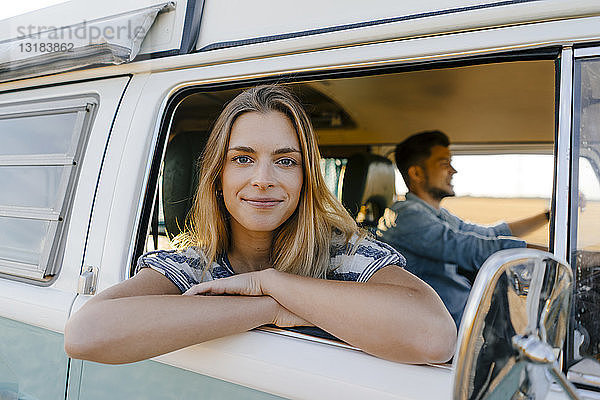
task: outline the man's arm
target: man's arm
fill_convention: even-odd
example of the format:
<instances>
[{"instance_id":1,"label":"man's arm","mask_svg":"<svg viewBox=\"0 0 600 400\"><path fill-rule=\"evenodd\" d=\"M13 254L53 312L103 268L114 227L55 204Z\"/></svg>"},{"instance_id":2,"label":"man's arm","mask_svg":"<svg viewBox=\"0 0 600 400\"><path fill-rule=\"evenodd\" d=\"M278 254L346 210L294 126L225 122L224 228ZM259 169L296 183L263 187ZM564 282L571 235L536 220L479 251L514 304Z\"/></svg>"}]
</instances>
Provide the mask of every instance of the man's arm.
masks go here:
<instances>
[{"instance_id":1,"label":"man's arm","mask_svg":"<svg viewBox=\"0 0 600 400\"><path fill-rule=\"evenodd\" d=\"M547 224L549 220L549 215L547 211L546 211L527 218L508 223L508 225L513 235L518 237L523 236Z\"/></svg>"},{"instance_id":2,"label":"man's arm","mask_svg":"<svg viewBox=\"0 0 600 400\"><path fill-rule=\"evenodd\" d=\"M466 270L477 271L489 256L499 250L507 248L526 247L526 242L512 238L498 238L483 236L473 232L466 232L455 229L445 222L428 213L420 212L418 210L410 209L397 214L395 219L382 220L378 234L381 239L401 250L406 249L422 257L433 259L446 263L458 264Z\"/></svg>"}]
</instances>

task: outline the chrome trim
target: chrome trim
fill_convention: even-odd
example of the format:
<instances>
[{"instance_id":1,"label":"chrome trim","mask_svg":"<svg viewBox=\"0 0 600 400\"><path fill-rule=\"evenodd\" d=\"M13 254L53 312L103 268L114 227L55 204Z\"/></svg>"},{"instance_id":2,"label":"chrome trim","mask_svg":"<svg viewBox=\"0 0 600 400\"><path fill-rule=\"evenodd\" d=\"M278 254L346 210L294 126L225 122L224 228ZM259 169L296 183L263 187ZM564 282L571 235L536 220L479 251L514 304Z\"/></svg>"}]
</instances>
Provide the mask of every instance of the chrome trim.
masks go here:
<instances>
[{"instance_id":1,"label":"chrome trim","mask_svg":"<svg viewBox=\"0 0 600 400\"><path fill-rule=\"evenodd\" d=\"M92 266L84 266L83 270L79 277L78 284L77 293L81 295L93 295L96 293L97 285L98 271L98 267Z\"/></svg>"},{"instance_id":2,"label":"chrome trim","mask_svg":"<svg viewBox=\"0 0 600 400\"><path fill-rule=\"evenodd\" d=\"M12 261L6 260L0 260L0 272L4 278L4 276L14 276L18 278L33 279L38 281L43 280L46 274L44 268L39 269L39 265L36 265Z\"/></svg>"},{"instance_id":3,"label":"chrome trim","mask_svg":"<svg viewBox=\"0 0 600 400\"><path fill-rule=\"evenodd\" d=\"M136 216L133 228L132 235L134 236L130 242L127 257L126 268L121 270L121 274L120 279L123 280L129 278L130 267L129 262L132 258L134 254L137 241L137 236L135 236L138 232L141 217L143 209L144 201L148 185L148 181L152 166L152 160L156 151L156 147L160 131L161 120L166 110L167 104L173 95L180 89L189 85L182 84L175 87L167 93L161 104L157 115L150 148L151 152L148 156L149 162L146 163L146 168L144 174L143 182L136 210ZM161 164L166 152L166 142L162 149ZM173 115L172 115L168 125L171 126Z\"/></svg>"},{"instance_id":4,"label":"chrome trim","mask_svg":"<svg viewBox=\"0 0 600 400\"><path fill-rule=\"evenodd\" d=\"M542 260L540 255L540 258L535 258L535 264L534 275L531 279L531 283L529 289L531 296L527 295L526 306L528 315L538 315L539 313L541 291L544 283L543 279L546 272L544 266L542 266ZM539 323L533 318L529 318L526 330L527 333L532 333L536 332ZM546 339L544 331L542 339Z\"/></svg>"},{"instance_id":5,"label":"chrome trim","mask_svg":"<svg viewBox=\"0 0 600 400\"><path fill-rule=\"evenodd\" d=\"M586 48L579 48L574 50L574 57L577 58L600 56L600 47L588 47Z\"/></svg>"},{"instance_id":6,"label":"chrome trim","mask_svg":"<svg viewBox=\"0 0 600 400\"><path fill-rule=\"evenodd\" d=\"M529 288L526 302L527 314L539 315L541 293L543 286L543 278L547 268L541 264L549 259L564 267L564 272L568 274L570 285L572 281L572 271L564 259L544 251L527 248L512 248L498 251L490 256L484 263L478 273L465 307L461 324L459 329L453 362L453 371L452 378L454 399L463 399L468 390L468 386L471 378L468 374L474 360L467 358L468 353L476 346L480 346L484 343L476 343L478 339L474 337L473 330L482 328L476 326L476 318L482 319L476 314L489 312L481 306L484 305L488 307L493 299L494 290L490 290L490 283L498 280L500 275L506 272L505 265L521 260L535 261L535 277L531 277L532 284ZM537 336L543 332L538 332L538 321L531 323L532 318L528 317L527 326L521 328L522 340L531 335ZM479 398L504 398L502 397L484 396ZM569 387L569 383L564 380L560 383ZM555 355L550 352L550 360L555 359Z\"/></svg>"},{"instance_id":7,"label":"chrome trim","mask_svg":"<svg viewBox=\"0 0 600 400\"><path fill-rule=\"evenodd\" d=\"M572 105L573 75L573 49L570 47L565 47L562 51L560 59L560 78L558 128L556 163L555 190L554 209L554 254L560 259L566 259L568 251L567 247L568 237L570 181L571 137Z\"/></svg>"},{"instance_id":8,"label":"chrome trim","mask_svg":"<svg viewBox=\"0 0 600 400\"><path fill-rule=\"evenodd\" d=\"M321 343L342 348L354 350L362 352L362 350L356 347L350 345L346 343L318 337L296 332L291 331L276 327L266 326L257 327L256 330L268 333L291 337L308 341Z\"/></svg>"},{"instance_id":9,"label":"chrome trim","mask_svg":"<svg viewBox=\"0 0 600 400\"><path fill-rule=\"evenodd\" d=\"M0 206L0 217L8 217L17 218L32 219L52 221L58 221L60 218L60 213L51 209L47 208L19 207L17 206Z\"/></svg>"},{"instance_id":10,"label":"chrome trim","mask_svg":"<svg viewBox=\"0 0 600 400\"><path fill-rule=\"evenodd\" d=\"M88 111L88 104L76 107L65 107L59 108L47 109L40 111L35 110L31 111L8 113L0 115L0 120L4 119L8 119L24 117L37 116L50 115L59 114L72 113L84 111Z\"/></svg>"},{"instance_id":11,"label":"chrome trim","mask_svg":"<svg viewBox=\"0 0 600 400\"><path fill-rule=\"evenodd\" d=\"M72 166L74 162L74 157L64 154L33 154L31 155L4 155L0 156L0 166Z\"/></svg>"}]
</instances>

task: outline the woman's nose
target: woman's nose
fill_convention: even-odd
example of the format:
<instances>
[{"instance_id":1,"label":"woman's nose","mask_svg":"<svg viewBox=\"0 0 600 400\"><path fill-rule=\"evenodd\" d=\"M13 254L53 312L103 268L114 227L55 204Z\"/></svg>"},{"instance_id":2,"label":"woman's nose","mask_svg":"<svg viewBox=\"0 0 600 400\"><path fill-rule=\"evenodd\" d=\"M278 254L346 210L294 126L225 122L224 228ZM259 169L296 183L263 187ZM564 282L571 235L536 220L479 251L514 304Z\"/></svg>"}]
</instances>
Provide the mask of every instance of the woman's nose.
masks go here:
<instances>
[{"instance_id":1,"label":"woman's nose","mask_svg":"<svg viewBox=\"0 0 600 400\"><path fill-rule=\"evenodd\" d=\"M256 187L263 190L274 186L274 173L273 169L271 165L266 165L266 163L259 163L255 169L255 173L252 178L251 184Z\"/></svg>"}]
</instances>

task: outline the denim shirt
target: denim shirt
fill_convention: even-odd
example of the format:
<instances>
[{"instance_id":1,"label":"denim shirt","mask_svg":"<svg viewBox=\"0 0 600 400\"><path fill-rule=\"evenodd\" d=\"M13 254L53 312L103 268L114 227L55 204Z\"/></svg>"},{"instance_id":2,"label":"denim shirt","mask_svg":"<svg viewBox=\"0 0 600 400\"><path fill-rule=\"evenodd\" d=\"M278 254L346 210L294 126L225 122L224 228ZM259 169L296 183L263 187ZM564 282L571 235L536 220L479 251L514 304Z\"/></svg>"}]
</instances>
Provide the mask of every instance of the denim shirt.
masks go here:
<instances>
[{"instance_id":1,"label":"denim shirt","mask_svg":"<svg viewBox=\"0 0 600 400\"><path fill-rule=\"evenodd\" d=\"M471 286L467 278L457 272L458 266L469 271L477 271L488 257L498 250L526 246L524 241L508 237L511 233L509 226L504 222L491 227L466 223L443 208L436 209L412 193L407 193L406 200L394 203L391 208L385 210L384 216L380 219L377 234L378 239L390 244L404 255L407 261L406 269L418 276L434 288L441 298L452 316L457 326L459 326Z\"/></svg>"}]
</instances>

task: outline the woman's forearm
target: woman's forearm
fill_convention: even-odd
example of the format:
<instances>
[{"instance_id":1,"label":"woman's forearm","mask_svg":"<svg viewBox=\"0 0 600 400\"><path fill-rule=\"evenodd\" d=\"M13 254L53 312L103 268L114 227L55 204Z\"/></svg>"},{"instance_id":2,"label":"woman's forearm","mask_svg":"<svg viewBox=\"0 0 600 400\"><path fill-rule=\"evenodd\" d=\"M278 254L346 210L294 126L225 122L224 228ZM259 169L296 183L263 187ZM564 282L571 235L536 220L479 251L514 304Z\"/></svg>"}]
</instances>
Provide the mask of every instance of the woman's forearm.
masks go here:
<instances>
[{"instance_id":1,"label":"woman's forearm","mask_svg":"<svg viewBox=\"0 0 600 400\"><path fill-rule=\"evenodd\" d=\"M378 283L365 283L330 281L291 275L271 270L266 272L263 280L263 290L292 312L351 344L373 355L396 361L415 363L447 361L452 355L456 338L456 330L455 325L439 297L431 288L410 274L405 285Z\"/></svg>"},{"instance_id":2,"label":"woman's forearm","mask_svg":"<svg viewBox=\"0 0 600 400\"><path fill-rule=\"evenodd\" d=\"M271 297L217 296L150 295L110 299L91 300L69 320L65 329L65 349L71 357L112 364L135 362L209 340L249 330L272 322L279 305Z\"/></svg>"}]
</instances>

